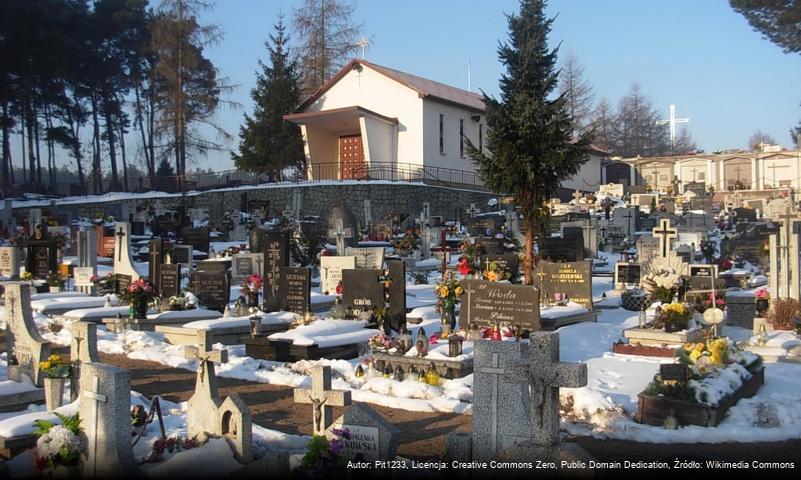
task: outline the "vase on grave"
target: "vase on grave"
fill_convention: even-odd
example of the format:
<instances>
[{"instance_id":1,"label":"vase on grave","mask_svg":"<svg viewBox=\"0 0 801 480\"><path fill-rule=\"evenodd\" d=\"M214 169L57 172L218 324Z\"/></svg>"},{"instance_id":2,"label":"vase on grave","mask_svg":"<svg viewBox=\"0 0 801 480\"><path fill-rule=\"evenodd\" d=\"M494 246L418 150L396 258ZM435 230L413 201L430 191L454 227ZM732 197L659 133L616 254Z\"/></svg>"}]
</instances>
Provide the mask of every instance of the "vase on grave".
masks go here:
<instances>
[{"instance_id":1,"label":"vase on grave","mask_svg":"<svg viewBox=\"0 0 801 480\"><path fill-rule=\"evenodd\" d=\"M132 303L132 307L134 312L134 317L132 318L139 319L145 319L147 314L148 304L147 300L143 299L144 300L139 300Z\"/></svg>"},{"instance_id":2,"label":"vase on grave","mask_svg":"<svg viewBox=\"0 0 801 480\"><path fill-rule=\"evenodd\" d=\"M44 377L44 387L46 406L48 412L51 412L61 406L62 402L66 379L62 377L58 378Z\"/></svg>"},{"instance_id":3,"label":"vase on grave","mask_svg":"<svg viewBox=\"0 0 801 480\"><path fill-rule=\"evenodd\" d=\"M761 298L756 300L756 307L757 315L760 317L764 317L765 311L766 313L769 308L769 300L765 298Z\"/></svg>"},{"instance_id":4,"label":"vase on grave","mask_svg":"<svg viewBox=\"0 0 801 480\"><path fill-rule=\"evenodd\" d=\"M257 292L249 292L247 296L247 305L250 307L258 307L259 293Z\"/></svg>"},{"instance_id":5,"label":"vase on grave","mask_svg":"<svg viewBox=\"0 0 801 480\"><path fill-rule=\"evenodd\" d=\"M250 323L250 329L252 338L256 338L261 336L262 330L261 321L261 317L257 315L253 315L255 316L249 317Z\"/></svg>"},{"instance_id":6,"label":"vase on grave","mask_svg":"<svg viewBox=\"0 0 801 480\"><path fill-rule=\"evenodd\" d=\"M346 317L347 311L342 302L341 298L337 297L334 304L330 309L329 316L334 319L342 319Z\"/></svg>"},{"instance_id":7,"label":"vase on grave","mask_svg":"<svg viewBox=\"0 0 801 480\"><path fill-rule=\"evenodd\" d=\"M451 332L455 331L456 327L456 323L455 304L447 307L446 310L446 316L449 327Z\"/></svg>"}]
</instances>

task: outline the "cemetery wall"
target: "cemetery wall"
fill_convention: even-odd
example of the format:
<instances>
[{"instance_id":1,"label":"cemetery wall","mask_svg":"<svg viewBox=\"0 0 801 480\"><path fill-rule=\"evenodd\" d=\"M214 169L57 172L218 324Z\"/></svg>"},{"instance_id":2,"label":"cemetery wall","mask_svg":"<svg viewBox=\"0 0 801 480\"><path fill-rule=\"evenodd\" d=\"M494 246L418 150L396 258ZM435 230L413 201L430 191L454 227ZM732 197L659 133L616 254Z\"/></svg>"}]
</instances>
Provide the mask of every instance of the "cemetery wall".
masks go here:
<instances>
[{"instance_id":1,"label":"cemetery wall","mask_svg":"<svg viewBox=\"0 0 801 480\"><path fill-rule=\"evenodd\" d=\"M185 195L188 208L207 208L213 220L226 211L237 209L251 201L269 201L271 215L292 205L293 190L299 189L303 192L302 211L303 215L318 215L326 219L332 207L343 205L356 215L359 221L364 222L364 199L370 199L373 220L385 218L389 213L404 213L415 214L421 210L424 202L429 202L432 215L450 219L464 217L467 206L474 202L483 211L487 211L487 201L498 194L418 184L379 182L359 182L350 184L318 184L266 185L262 187L246 187L239 189L193 192ZM59 214L73 219L83 216L92 218L100 212L120 218L123 203L131 206L138 204L160 202L165 208L176 207L181 204L181 196L165 194L163 198L151 194L142 199L130 198L100 203L92 200L79 204L59 204L55 207ZM26 212L27 208L16 208L15 213L18 217ZM47 206L37 207L47 211Z\"/></svg>"}]
</instances>

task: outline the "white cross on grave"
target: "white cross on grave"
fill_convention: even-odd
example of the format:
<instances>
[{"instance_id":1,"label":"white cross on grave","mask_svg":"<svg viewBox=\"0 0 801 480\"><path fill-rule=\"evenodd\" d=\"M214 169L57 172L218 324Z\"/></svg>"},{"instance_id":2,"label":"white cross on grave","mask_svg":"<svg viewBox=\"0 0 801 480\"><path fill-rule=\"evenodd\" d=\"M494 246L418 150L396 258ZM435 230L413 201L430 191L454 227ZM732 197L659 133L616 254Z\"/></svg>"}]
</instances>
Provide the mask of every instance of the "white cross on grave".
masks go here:
<instances>
[{"instance_id":1,"label":"white cross on grave","mask_svg":"<svg viewBox=\"0 0 801 480\"><path fill-rule=\"evenodd\" d=\"M678 238L677 230L671 228L670 219L661 219L660 224L660 228L654 227L653 230L653 235L659 239L659 249L661 258L667 258L669 253L671 250L671 240Z\"/></svg>"},{"instance_id":2,"label":"white cross on grave","mask_svg":"<svg viewBox=\"0 0 801 480\"><path fill-rule=\"evenodd\" d=\"M219 397L217 381L214 367L215 363L228 363L228 350L211 350L212 334L210 330L198 330L198 347L192 346L185 347L185 357L189 360L200 360L197 372L195 391L188 403L188 432L190 437L197 435L202 436L207 433L215 432L217 428L216 414L211 414L217 411L218 407L222 403Z\"/></svg>"},{"instance_id":3,"label":"white cross on grave","mask_svg":"<svg viewBox=\"0 0 801 480\"><path fill-rule=\"evenodd\" d=\"M477 208L475 203L471 203L470 208L468 208L465 212L469 214L471 219L474 219L476 216L476 214L480 213L480 210Z\"/></svg>"},{"instance_id":4,"label":"white cross on grave","mask_svg":"<svg viewBox=\"0 0 801 480\"><path fill-rule=\"evenodd\" d=\"M337 255L341 256L345 254L345 239L351 238L353 237L352 228L344 228L344 223L342 218L338 218L336 221L336 229L329 230L328 234L329 238L334 237L336 238Z\"/></svg>"},{"instance_id":5,"label":"white cross on grave","mask_svg":"<svg viewBox=\"0 0 801 480\"><path fill-rule=\"evenodd\" d=\"M99 420L98 409L98 402L105 403L108 401L107 396L99 393L99 376L94 376L92 380L92 388L88 389L83 392L83 397L92 400L94 424L92 427L92 435L87 435L90 442L89 448L90 456L93 460L91 470L89 471L96 472L97 468L98 457L97 453L98 439L99 432L98 431Z\"/></svg>"},{"instance_id":6,"label":"white cross on grave","mask_svg":"<svg viewBox=\"0 0 801 480\"><path fill-rule=\"evenodd\" d=\"M559 427L560 413L559 388L579 388L587 385L587 365L583 363L565 363L559 361L559 334L555 332L532 332L529 339L530 343L529 350L530 354L529 363L506 367L504 381L515 384L528 384L530 388L532 433L533 445L550 446L559 444Z\"/></svg>"},{"instance_id":7,"label":"white cross on grave","mask_svg":"<svg viewBox=\"0 0 801 480\"><path fill-rule=\"evenodd\" d=\"M298 388L294 389L294 402L299 403L312 404L313 422L313 429L312 431L314 435L325 435L325 431L332 422L332 406L343 407L351 404L351 391L335 390L331 390L331 367L318 365L313 368L312 375L312 389L302 389Z\"/></svg>"}]
</instances>

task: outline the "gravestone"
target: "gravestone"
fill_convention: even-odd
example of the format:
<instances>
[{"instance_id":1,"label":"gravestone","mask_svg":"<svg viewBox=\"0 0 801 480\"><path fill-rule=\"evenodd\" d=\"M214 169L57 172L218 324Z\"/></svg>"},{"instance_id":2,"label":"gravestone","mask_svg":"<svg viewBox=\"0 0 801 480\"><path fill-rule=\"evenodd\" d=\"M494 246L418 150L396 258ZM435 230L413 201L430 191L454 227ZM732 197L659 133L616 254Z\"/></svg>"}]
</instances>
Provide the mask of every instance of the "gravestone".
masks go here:
<instances>
[{"instance_id":1,"label":"gravestone","mask_svg":"<svg viewBox=\"0 0 801 480\"><path fill-rule=\"evenodd\" d=\"M279 284L279 290L280 306L281 310L298 314L303 314L310 310L311 272L309 268L305 267L283 267Z\"/></svg>"},{"instance_id":2,"label":"gravestone","mask_svg":"<svg viewBox=\"0 0 801 480\"><path fill-rule=\"evenodd\" d=\"M647 235L643 235L637 240L636 245L639 263L643 264L648 262L653 258L659 255L659 239L653 236Z\"/></svg>"},{"instance_id":3,"label":"gravestone","mask_svg":"<svg viewBox=\"0 0 801 480\"><path fill-rule=\"evenodd\" d=\"M327 428L326 434L329 439L335 438L332 432L333 429L347 429L350 433L349 439L343 440L344 448L340 455L351 460L356 460L364 462L391 461L396 458L398 429L386 420L382 416L366 403L357 403L350 407Z\"/></svg>"},{"instance_id":4,"label":"gravestone","mask_svg":"<svg viewBox=\"0 0 801 480\"><path fill-rule=\"evenodd\" d=\"M210 237L210 231L208 227L186 227L181 230L180 237L183 244L192 246L194 250L205 253L209 253Z\"/></svg>"},{"instance_id":5,"label":"gravestone","mask_svg":"<svg viewBox=\"0 0 801 480\"><path fill-rule=\"evenodd\" d=\"M405 262L400 259L387 259L387 266L392 280L389 286L389 303L387 315L388 320L392 329L399 332L406 323L406 277Z\"/></svg>"},{"instance_id":6,"label":"gravestone","mask_svg":"<svg viewBox=\"0 0 801 480\"><path fill-rule=\"evenodd\" d=\"M565 363L559 361L559 332L532 332L529 337L529 361L506 367L504 381L514 384L518 383L531 387L530 415L532 430L532 442L533 446L550 447L559 444L559 429L560 413L559 388L579 388L587 385L587 363Z\"/></svg>"},{"instance_id":7,"label":"gravestone","mask_svg":"<svg viewBox=\"0 0 801 480\"><path fill-rule=\"evenodd\" d=\"M754 328L754 319L756 316L756 298L754 294L749 292L732 292L726 294L725 300L726 302L726 324L730 326L735 326L745 328L753 332Z\"/></svg>"},{"instance_id":8,"label":"gravestone","mask_svg":"<svg viewBox=\"0 0 801 480\"><path fill-rule=\"evenodd\" d=\"M157 237L148 242L149 253L148 254L148 280L153 284L157 291L160 291L160 273L162 265L165 261L166 251L164 244L161 239Z\"/></svg>"},{"instance_id":9,"label":"gravestone","mask_svg":"<svg viewBox=\"0 0 801 480\"><path fill-rule=\"evenodd\" d=\"M635 263L617 262L615 268L615 277L614 284L616 285L621 284L635 286L639 286L641 281L641 265Z\"/></svg>"},{"instance_id":10,"label":"gravestone","mask_svg":"<svg viewBox=\"0 0 801 480\"><path fill-rule=\"evenodd\" d=\"M384 260L384 247L347 247L344 253L348 256L355 256L356 268L361 269L382 269Z\"/></svg>"},{"instance_id":11,"label":"gravestone","mask_svg":"<svg viewBox=\"0 0 801 480\"><path fill-rule=\"evenodd\" d=\"M145 234L145 223L140 221L132 221L131 224L131 231L132 235L137 236L144 236Z\"/></svg>"},{"instance_id":12,"label":"gravestone","mask_svg":"<svg viewBox=\"0 0 801 480\"><path fill-rule=\"evenodd\" d=\"M227 272L195 271L190 274L191 291L197 296L199 303L210 310L216 310L220 312L224 312L225 308L229 303L230 299L230 284Z\"/></svg>"},{"instance_id":13,"label":"gravestone","mask_svg":"<svg viewBox=\"0 0 801 480\"><path fill-rule=\"evenodd\" d=\"M501 342L485 340L477 340L474 345L473 419L472 451L474 460L482 462L491 460L500 452L518 444L522 444L531 440L530 400L529 389L526 385L505 382L504 377L507 368L521 363L527 354L528 345L520 342Z\"/></svg>"},{"instance_id":14,"label":"gravestone","mask_svg":"<svg viewBox=\"0 0 801 480\"><path fill-rule=\"evenodd\" d=\"M232 256L232 281L235 283L240 283L247 279L250 275L255 274L262 275L262 266L264 262L262 253L242 253Z\"/></svg>"},{"instance_id":15,"label":"gravestone","mask_svg":"<svg viewBox=\"0 0 801 480\"><path fill-rule=\"evenodd\" d=\"M356 258L352 256L323 256L320 258L321 290L323 293L327 292L332 293L336 291L336 286L342 279L342 271L346 269L356 269Z\"/></svg>"},{"instance_id":16,"label":"gravestone","mask_svg":"<svg viewBox=\"0 0 801 480\"><path fill-rule=\"evenodd\" d=\"M530 331L536 331L540 329L540 322L538 292L531 286L516 285L478 280L463 280L462 285L465 292L461 299L463 303L460 312L460 324L464 327L469 325L490 326L500 322L506 322Z\"/></svg>"},{"instance_id":17,"label":"gravestone","mask_svg":"<svg viewBox=\"0 0 801 480\"><path fill-rule=\"evenodd\" d=\"M584 244L582 236L568 237L570 238L551 237L547 237L541 242L539 250L541 258L549 261L558 262L575 262L584 260Z\"/></svg>"},{"instance_id":18,"label":"gravestone","mask_svg":"<svg viewBox=\"0 0 801 480\"><path fill-rule=\"evenodd\" d=\"M260 228L256 228L251 230L249 234L249 248L250 252L254 253L259 252L263 252L265 248L265 237L268 231Z\"/></svg>"},{"instance_id":19,"label":"gravestone","mask_svg":"<svg viewBox=\"0 0 801 480\"><path fill-rule=\"evenodd\" d=\"M633 236L635 232L639 230L639 207L620 207L613 210L612 225L621 228L626 236L629 237Z\"/></svg>"},{"instance_id":20,"label":"gravestone","mask_svg":"<svg viewBox=\"0 0 801 480\"><path fill-rule=\"evenodd\" d=\"M331 390L331 366L315 365L312 369L310 389L294 388L293 393L295 403L312 404L312 435L325 435L328 428L332 422L332 406L343 407L351 404L351 391Z\"/></svg>"},{"instance_id":21,"label":"gravestone","mask_svg":"<svg viewBox=\"0 0 801 480\"><path fill-rule=\"evenodd\" d=\"M218 385L215 370L215 364L228 362L228 350L212 350L212 330L197 330L198 340L198 346L185 346L184 355L187 360L198 360L199 364L197 369L195 389L193 394L187 402L187 431L189 438L197 436L200 441L204 441L209 435L214 435L218 430L219 423L217 413L222 401L219 396Z\"/></svg>"},{"instance_id":22,"label":"gravestone","mask_svg":"<svg viewBox=\"0 0 801 480\"><path fill-rule=\"evenodd\" d=\"M247 464L253 460L253 452L252 415L248 407L238 393L233 393L221 403L218 412L218 434L228 442L237 459L240 463Z\"/></svg>"},{"instance_id":23,"label":"gravestone","mask_svg":"<svg viewBox=\"0 0 801 480\"><path fill-rule=\"evenodd\" d=\"M539 286L542 292L543 298L553 298L556 293L566 294L571 302L575 302L588 310L593 311L592 294L592 261L571 262L557 263L546 261L540 261L538 269Z\"/></svg>"},{"instance_id":24,"label":"gravestone","mask_svg":"<svg viewBox=\"0 0 801 480\"><path fill-rule=\"evenodd\" d=\"M480 249L482 255L494 255L499 256L505 254L504 242L503 239L492 238L488 238L482 237L477 240L477 243Z\"/></svg>"},{"instance_id":25,"label":"gravestone","mask_svg":"<svg viewBox=\"0 0 801 480\"><path fill-rule=\"evenodd\" d=\"M264 265L264 292L263 296L267 312L278 311L280 308L279 287L281 282L281 272L283 267L288 267L290 259L289 242L289 238L288 234L279 232L270 232L265 236Z\"/></svg>"},{"instance_id":26,"label":"gravestone","mask_svg":"<svg viewBox=\"0 0 801 480\"><path fill-rule=\"evenodd\" d=\"M100 362L97 346L97 324L91 322L77 321L69 325L69 329L72 335L70 350L70 358L71 368L70 373L71 397L71 401L75 401L78 397L80 385L80 378L82 365L86 363L96 362Z\"/></svg>"},{"instance_id":27,"label":"gravestone","mask_svg":"<svg viewBox=\"0 0 801 480\"><path fill-rule=\"evenodd\" d=\"M733 209L735 214L735 220L737 223L744 222L757 222L757 217L756 210L749 208L738 207Z\"/></svg>"},{"instance_id":28,"label":"gravestone","mask_svg":"<svg viewBox=\"0 0 801 480\"><path fill-rule=\"evenodd\" d=\"M27 239L24 243L26 250L26 272L31 273L35 279L47 279L50 273L58 271L57 258L57 247L56 243L48 234L45 226L36 226L37 230L32 238Z\"/></svg>"},{"instance_id":29,"label":"gravestone","mask_svg":"<svg viewBox=\"0 0 801 480\"><path fill-rule=\"evenodd\" d=\"M193 262L193 248L188 245L175 245L173 248L171 257L172 263L186 265L187 269L191 271L194 265Z\"/></svg>"},{"instance_id":30,"label":"gravestone","mask_svg":"<svg viewBox=\"0 0 801 480\"><path fill-rule=\"evenodd\" d=\"M133 277L130 275L114 273L114 293L118 295L125 293L128 288L133 281Z\"/></svg>"},{"instance_id":31,"label":"gravestone","mask_svg":"<svg viewBox=\"0 0 801 480\"><path fill-rule=\"evenodd\" d=\"M92 279L96 274L96 269L89 267L74 267L73 274L74 285L76 290L88 293L94 293L94 283Z\"/></svg>"},{"instance_id":32,"label":"gravestone","mask_svg":"<svg viewBox=\"0 0 801 480\"><path fill-rule=\"evenodd\" d=\"M159 283L160 287L160 296L164 299L168 299L179 294L181 290L181 264L165 264L161 266L160 275L160 279Z\"/></svg>"},{"instance_id":33,"label":"gravestone","mask_svg":"<svg viewBox=\"0 0 801 480\"><path fill-rule=\"evenodd\" d=\"M130 249L130 232L129 224L125 222L117 222L115 229L115 237L113 272L115 275L119 274L129 276L132 280L138 280L140 276L134 267L134 263L131 256Z\"/></svg>"},{"instance_id":34,"label":"gravestone","mask_svg":"<svg viewBox=\"0 0 801 480\"><path fill-rule=\"evenodd\" d=\"M370 310L374 308L384 308L384 300L383 283L379 281L379 277L383 274L383 270L377 269L354 269L352 270L343 270L343 293L342 297L345 308L350 308L358 310Z\"/></svg>"},{"instance_id":35,"label":"gravestone","mask_svg":"<svg viewBox=\"0 0 801 480\"><path fill-rule=\"evenodd\" d=\"M0 247L0 275L7 277L13 280L19 279L20 271L20 262L22 255L21 249L17 247Z\"/></svg>"},{"instance_id":36,"label":"gravestone","mask_svg":"<svg viewBox=\"0 0 801 480\"><path fill-rule=\"evenodd\" d=\"M513 278L519 276L519 257L515 254L506 254L504 255L487 255L482 257L482 269L487 270L489 263L495 263L505 271L510 273Z\"/></svg>"},{"instance_id":37,"label":"gravestone","mask_svg":"<svg viewBox=\"0 0 801 480\"><path fill-rule=\"evenodd\" d=\"M133 454L130 408L131 398L130 379L131 375L129 370L105 364L92 362L81 365L81 377L79 411L82 429L81 436L85 439L86 459L83 465L83 475L89 478L125 478L138 473L138 466Z\"/></svg>"},{"instance_id":38,"label":"gravestone","mask_svg":"<svg viewBox=\"0 0 801 480\"><path fill-rule=\"evenodd\" d=\"M707 264L690 264L689 267L689 276L694 277L717 277L718 271L717 265Z\"/></svg>"},{"instance_id":39,"label":"gravestone","mask_svg":"<svg viewBox=\"0 0 801 480\"><path fill-rule=\"evenodd\" d=\"M468 235L475 237L482 237L494 234L496 227L496 223L494 219L486 217L477 217L467 221L467 229Z\"/></svg>"},{"instance_id":40,"label":"gravestone","mask_svg":"<svg viewBox=\"0 0 801 480\"><path fill-rule=\"evenodd\" d=\"M82 228L76 232L77 240L77 246L78 264L80 268L90 268L92 273L91 276L97 275L97 230L90 228ZM76 280L76 285L80 291L91 294L95 294L96 290L95 284L89 285L78 285Z\"/></svg>"},{"instance_id":41,"label":"gravestone","mask_svg":"<svg viewBox=\"0 0 801 480\"><path fill-rule=\"evenodd\" d=\"M26 283L5 283L6 336L6 345L7 359L16 358L19 368L14 370L20 374L28 375L34 385L42 386L44 375L39 368L39 362L48 358L51 352L51 344L42 338L34 322L30 302L31 286ZM22 377L9 379L20 383Z\"/></svg>"}]
</instances>

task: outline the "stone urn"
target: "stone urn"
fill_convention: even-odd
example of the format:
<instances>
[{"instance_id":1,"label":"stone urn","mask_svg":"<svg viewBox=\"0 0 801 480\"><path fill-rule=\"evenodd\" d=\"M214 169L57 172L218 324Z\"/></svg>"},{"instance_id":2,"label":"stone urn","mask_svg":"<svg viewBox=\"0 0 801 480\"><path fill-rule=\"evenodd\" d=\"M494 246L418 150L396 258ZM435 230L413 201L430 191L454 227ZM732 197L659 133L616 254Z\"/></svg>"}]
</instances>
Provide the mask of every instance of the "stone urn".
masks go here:
<instances>
[{"instance_id":1,"label":"stone urn","mask_svg":"<svg viewBox=\"0 0 801 480\"><path fill-rule=\"evenodd\" d=\"M63 397L66 379L65 377L57 378L45 377L43 380L44 384L44 388L47 411L51 412L61 406Z\"/></svg>"}]
</instances>

